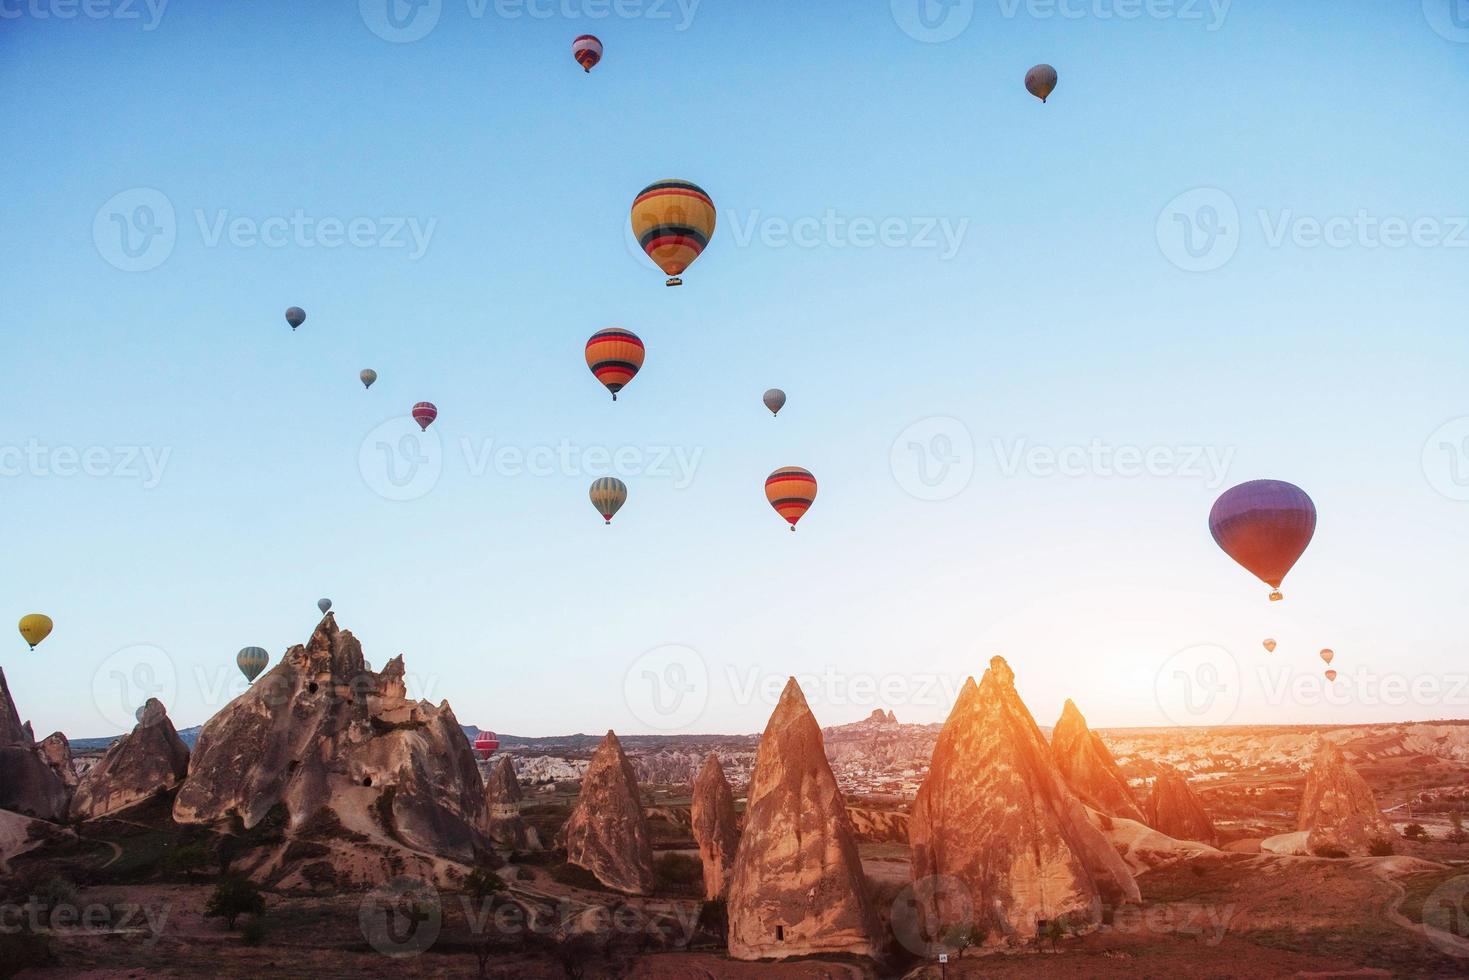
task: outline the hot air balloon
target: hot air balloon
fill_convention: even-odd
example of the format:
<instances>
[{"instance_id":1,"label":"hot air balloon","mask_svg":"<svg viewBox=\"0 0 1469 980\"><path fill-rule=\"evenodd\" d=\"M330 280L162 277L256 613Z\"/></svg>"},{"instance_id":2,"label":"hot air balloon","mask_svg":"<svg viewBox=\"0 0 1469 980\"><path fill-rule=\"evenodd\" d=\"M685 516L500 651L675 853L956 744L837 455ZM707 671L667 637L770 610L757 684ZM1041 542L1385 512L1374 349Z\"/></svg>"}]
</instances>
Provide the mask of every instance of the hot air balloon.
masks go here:
<instances>
[{"instance_id":1,"label":"hot air balloon","mask_svg":"<svg viewBox=\"0 0 1469 980\"><path fill-rule=\"evenodd\" d=\"M1336 670L1332 669L1329 669L1324 672L1325 676L1328 681L1334 682L1338 675Z\"/></svg>"},{"instance_id":2,"label":"hot air balloon","mask_svg":"<svg viewBox=\"0 0 1469 980\"><path fill-rule=\"evenodd\" d=\"M637 195L630 210L632 227L640 245L653 261L669 276L665 285L674 286L683 284L679 275L700 255L715 230L716 210L711 198L698 186L688 181L669 179L650 184Z\"/></svg>"},{"instance_id":3,"label":"hot air balloon","mask_svg":"<svg viewBox=\"0 0 1469 980\"><path fill-rule=\"evenodd\" d=\"M494 732L480 731L477 735L473 745L475 750L483 760L488 760L499 747L499 741Z\"/></svg>"},{"instance_id":4,"label":"hot air balloon","mask_svg":"<svg viewBox=\"0 0 1469 980\"><path fill-rule=\"evenodd\" d=\"M815 478L809 471L800 467L790 466L777 469L766 479L765 488L767 498L778 514L790 523L793 533L797 523L807 511L816 497L817 485Z\"/></svg>"},{"instance_id":5,"label":"hot air balloon","mask_svg":"<svg viewBox=\"0 0 1469 980\"><path fill-rule=\"evenodd\" d=\"M593 481L589 493L590 500L609 526L612 518L626 501L627 495L627 486L620 480L613 477L604 477Z\"/></svg>"},{"instance_id":6,"label":"hot air balloon","mask_svg":"<svg viewBox=\"0 0 1469 980\"><path fill-rule=\"evenodd\" d=\"M643 342L633 332L620 328L607 328L596 332L588 340L585 349L586 363L596 378L607 387L615 401L618 393L637 373L643 364L645 353Z\"/></svg>"},{"instance_id":7,"label":"hot air balloon","mask_svg":"<svg viewBox=\"0 0 1469 980\"><path fill-rule=\"evenodd\" d=\"M437 417L437 407L430 402L424 401L415 404L412 409L412 417L421 426L421 431L425 431L428 427Z\"/></svg>"},{"instance_id":8,"label":"hot air balloon","mask_svg":"<svg viewBox=\"0 0 1469 980\"><path fill-rule=\"evenodd\" d=\"M18 626L19 631L32 650L50 634L53 628L53 622L47 615L34 613L23 616L19 621Z\"/></svg>"},{"instance_id":9,"label":"hot air balloon","mask_svg":"<svg viewBox=\"0 0 1469 980\"><path fill-rule=\"evenodd\" d=\"M1271 652L1273 653L1276 648L1277 644L1274 639L1264 639L1263 645L1267 652Z\"/></svg>"},{"instance_id":10,"label":"hot air balloon","mask_svg":"<svg viewBox=\"0 0 1469 980\"><path fill-rule=\"evenodd\" d=\"M1209 516L1210 531L1219 547L1244 568L1272 587L1271 601L1282 599L1279 589L1283 579L1299 558L1311 540L1316 526L1316 510L1309 496L1301 489L1289 483L1273 480L1256 480L1240 484L1224 492L1215 502Z\"/></svg>"},{"instance_id":11,"label":"hot air balloon","mask_svg":"<svg viewBox=\"0 0 1469 980\"><path fill-rule=\"evenodd\" d=\"M378 376L376 371L370 368L366 368L360 372L359 377L365 388L369 389L376 380Z\"/></svg>"},{"instance_id":12,"label":"hot air balloon","mask_svg":"<svg viewBox=\"0 0 1469 980\"><path fill-rule=\"evenodd\" d=\"M588 73L601 59L603 51L602 43L595 35L583 34L574 39L572 47L574 59Z\"/></svg>"},{"instance_id":13,"label":"hot air balloon","mask_svg":"<svg viewBox=\"0 0 1469 980\"><path fill-rule=\"evenodd\" d=\"M266 650L257 646L248 646L239 651L236 658L237 665L248 681L252 682L258 676L268 663L268 654Z\"/></svg>"},{"instance_id":14,"label":"hot air balloon","mask_svg":"<svg viewBox=\"0 0 1469 980\"><path fill-rule=\"evenodd\" d=\"M1321 650L1319 655L1325 664L1329 664L1334 660L1334 651L1329 648Z\"/></svg>"},{"instance_id":15,"label":"hot air balloon","mask_svg":"<svg viewBox=\"0 0 1469 980\"><path fill-rule=\"evenodd\" d=\"M1056 87L1058 80L1056 70L1048 64L1038 64L1029 69L1025 76L1024 83L1027 90L1044 103Z\"/></svg>"},{"instance_id":16,"label":"hot air balloon","mask_svg":"<svg viewBox=\"0 0 1469 980\"><path fill-rule=\"evenodd\" d=\"M298 307L292 306L286 310L285 317L293 331L303 323L306 317L305 311Z\"/></svg>"},{"instance_id":17,"label":"hot air balloon","mask_svg":"<svg viewBox=\"0 0 1469 980\"><path fill-rule=\"evenodd\" d=\"M782 389L772 388L765 392L762 399L765 406L772 412L773 416L778 416L778 413L784 405L786 401L786 396Z\"/></svg>"},{"instance_id":18,"label":"hot air balloon","mask_svg":"<svg viewBox=\"0 0 1469 980\"><path fill-rule=\"evenodd\" d=\"M332 600L328 598L322 598L317 602L318 608L323 616L329 612L332 606Z\"/></svg>"}]
</instances>

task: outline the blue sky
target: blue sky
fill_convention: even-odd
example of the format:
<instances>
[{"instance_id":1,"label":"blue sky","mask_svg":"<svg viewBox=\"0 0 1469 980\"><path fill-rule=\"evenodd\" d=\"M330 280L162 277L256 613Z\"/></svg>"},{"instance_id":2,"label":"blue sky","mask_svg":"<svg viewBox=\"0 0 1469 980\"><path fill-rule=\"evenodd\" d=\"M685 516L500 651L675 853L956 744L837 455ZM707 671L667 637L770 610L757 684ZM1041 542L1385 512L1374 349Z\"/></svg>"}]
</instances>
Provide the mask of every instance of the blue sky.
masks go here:
<instances>
[{"instance_id":1,"label":"blue sky","mask_svg":"<svg viewBox=\"0 0 1469 980\"><path fill-rule=\"evenodd\" d=\"M1095 725L1342 721L1469 716L1462 561L1469 538L1465 308L1469 308L1463 165L1469 154L1469 40L1444 3L1160 4L1129 20L1111 0L961 3L928 11L944 41L924 40L909 1L846 3L430 3L417 41L384 40L375 2L322 4L104 3L77 17L59 0L0 7L4 209L0 466L12 559L0 571L7 616L47 611L58 629L33 655L16 636L0 664L37 731L115 732L143 695L163 694L178 725L200 723L234 693L233 652L247 644L278 654L308 637L325 594L376 665L403 652L416 694L451 701L461 721L511 733L760 730L786 674L801 674L820 721L834 725L889 706L904 720L942 720L954 686L1002 653L1043 724L1072 696ZM1276 604L1208 538L1208 505L1228 485L1260 476L1295 481L1318 503L1319 533ZM698 181L721 209L713 242L675 290L635 251L625 217L634 193L664 176ZM605 325L635 329L649 346L646 367L614 406L581 361L585 337ZM820 496L794 536L764 501L764 475L791 463L815 472ZM631 498L610 528L593 511L585 491L617 452ZM114 218L131 221L142 203L169 234L121 252ZM606 43L605 61L588 77L571 61L571 38L590 29ZM1020 85L1027 67L1052 62L1061 84L1045 106ZM404 444L409 407L424 398L440 407L429 439ZM1344 678L1329 696L1314 687L1319 646L1333 646ZM1116 453L1154 459L1151 473L1117 475ZM789 392L778 420L759 401L772 384ZM294 335L281 316L294 303L309 313Z\"/></svg>"}]
</instances>

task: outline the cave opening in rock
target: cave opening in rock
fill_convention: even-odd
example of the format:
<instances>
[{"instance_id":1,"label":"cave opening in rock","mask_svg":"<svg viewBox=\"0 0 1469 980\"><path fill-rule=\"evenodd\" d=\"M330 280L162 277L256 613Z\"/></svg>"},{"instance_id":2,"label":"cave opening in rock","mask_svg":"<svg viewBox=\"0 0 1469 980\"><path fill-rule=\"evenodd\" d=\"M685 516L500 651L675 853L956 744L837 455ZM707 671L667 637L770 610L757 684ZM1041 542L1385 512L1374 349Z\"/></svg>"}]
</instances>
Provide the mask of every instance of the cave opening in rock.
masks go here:
<instances>
[{"instance_id":1,"label":"cave opening in rock","mask_svg":"<svg viewBox=\"0 0 1469 980\"><path fill-rule=\"evenodd\" d=\"M318 684L314 681L309 683L307 688L309 693L313 694L317 692L318 688Z\"/></svg>"},{"instance_id":2,"label":"cave opening in rock","mask_svg":"<svg viewBox=\"0 0 1469 980\"><path fill-rule=\"evenodd\" d=\"M782 942L784 938L784 927L781 925L776 925L776 935L775 937L777 942Z\"/></svg>"},{"instance_id":3,"label":"cave opening in rock","mask_svg":"<svg viewBox=\"0 0 1469 980\"><path fill-rule=\"evenodd\" d=\"M369 776L365 776L362 781L362 785L365 787L372 787L372 778Z\"/></svg>"}]
</instances>

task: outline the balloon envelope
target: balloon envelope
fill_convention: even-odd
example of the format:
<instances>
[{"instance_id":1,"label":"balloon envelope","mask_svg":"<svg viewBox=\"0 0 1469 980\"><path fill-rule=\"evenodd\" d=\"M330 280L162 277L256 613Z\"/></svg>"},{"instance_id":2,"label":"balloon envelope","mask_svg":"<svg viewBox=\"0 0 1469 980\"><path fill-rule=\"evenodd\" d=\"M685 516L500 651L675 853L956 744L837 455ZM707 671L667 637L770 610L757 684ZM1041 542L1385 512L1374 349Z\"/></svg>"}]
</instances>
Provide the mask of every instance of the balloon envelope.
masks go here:
<instances>
[{"instance_id":1,"label":"balloon envelope","mask_svg":"<svg viewBox=\"0 0 1469 980\"><path fill-rule=\"evenodd\" d=\"M18 630L29 645L32 650L49 635L53 628L53 621L47 615L34 613L23 616L19 621Z\"/></svg>"},{"instance_id":2,"label":"balloon envelope","mask_svg":"<svg viewBox=\"0 0 1469 980\"><path fill-rule=\"evenodd\" d=\"M473 747L482 759L488 760L499 747L499 742L494 732L481 731L477 734Z\"/></svg>"},{"instance_id":3,"label":"balloon envelope","mask_svg":"<svg viewBox=\"0 0 1469 980\"><path fill-rule=\"evenodd\" d=\"M377 372L370 368L360 371L359 377L365 388L369 389L378 377Z\"/></svg>"},{"instance_id":4,"label":"balloon envelope","mask_svg":"<svg viewBox=\"0 0 1469 980\"><path fill-rule=\"evenodd\" d=\"M698 186L688 181L669 179L651 183L636 196L631 209L631 225L640 245L658 267L670 277L666 285L680 285L679 275L704 251L715 228L716 210L711 198Z\"/></svg>"},{"instance_id":5,"label":"balloon envelope","mask_svg":"<svg viewBox=\"0 0 1469 980\"><path fill-rule=\"evenodd\" d=\"M239 651L236 658L237 665L248 681L253 681L268 664L268 652L259 646L248 646Z\"/></svg>"},{"instance_id":6,"label":"balloon envelope","mask_svg":"<svg viewBox=\"0 0 1469 980\"><path fill-rule=\"evenodd\" d=\"M1325 663L1330 664L1334 658L1334 651L1328 648L1320 650L1320 657Z\"/></svg>"},{"instance_id":7,"label":"balloon envelope","mask_svg":"<svg viewBox=\"0 0 1469 980\"><path fill-rule=\"evenodd\" d=\"M589 491L590 500L608 524L627 499L627 487L621 480L611 477L604 477L593 481Z\"/></svg>"},{"instance_id":8,"label":"balloon envelope","mask_svg":"<svg viewBox=\"0 0 1469 980\"><path fill-rule=\"evenodd\" d=\"M1264 639L1263 645L1267 652L1273 652L1276 648L1277 644L1274 639Z\"/></svg>"},{"instance_id":9,"label":"balloon envelope","mask_svg":"<svg viewBox=\"0 0 1469 980\"><path fill-rule=\"evenodd\" d=\"M412 418L420 425L421 431L425 431L428 427L437 417L437 407L430 402L424 401L415 404L412 409Z\"/></svg>"},{"instance_id":10,"label":"balloon envelope","mask_svg":"<svg viewBox=\"0 0 1469 980\"><path fill-rule=\"evenodd\" d=\"M1210 531L1218 546L1238 563L1276 590L1312 539L1316 524L1316 510L1309 496L1301 489L1289 483L1273 480L1256 480L1240 484L1224 492L1215 502L1209 516Z\"/></svg>"},{"instance_id":11,"label":"balloon envelope","mask_svg":"<svg viewBox=\"0 0 1469 980\"><path fill-rule=\"evenodd\" d=\"M596 332L588 340L585 349L585 359L589 368L597 379L607 387L615 402L617 394L639 371L644 361L645 351L643 342L631 331L620 328L607 328Z\"/></svg>"},{"instance_id":12,"label":"balloon envelope","mask_svg":"<svg viewBox=\"0 0 1469 980\"><path fill-rule=\"evenodd\" d=\"M298 307L292 306L286 310L285 317L287 321L293 330L300 326L304 321L306 317L305 311Z\"/></svg>"},{"instance_id":13,"label":"balloon envelope","mask_svg":"<svg viewBox=\"0 0 1469 980\"><path fill-rule=\"evenodd\" d=\"M603 51L602 43L595 35L583 34L574 39L572 49L575 60L588 73L601 59Z\"/></svg>"},{"instance_id":14,"label":"balloon envelope","mask_svg":"<svg viewBox=\"0 0 1469 980\"><path fill-rule=\"evenodd\" d=\"M1325 671L1325 675L1328 681L1334 681L1338 675L1334 669L1329 669Z\"/></svg>"},{"instance_id":15,"label":"balloon envelope","mask_svg":"<svg viewBox=\"0 0 1469 980\"><path fill-rule=\"evenodd\" d=\"M328 598L321 598L317 604L320 611L324 616L332 608L332 601Z\"/></svg>"},{"instance_id":16,"label":"balloon envelope","mask_svg":"<svg viewBox=\"0 0 1469 980\"><path fill-rule=\"evenodd\" d=\"M1024 80L1026 89L1034 96L1040 99L1044 103L1056 87L1058 80L1056 70L1050 64L1038 64L1029 69Z\"/></svg>"},{"instance_id":17,"label":"balloon envelope","mask_svg":"<svg viewBox=\"0 0 1469 980\"><path fill-rule=\"evenodd\" d=\"M765 392L762 399L765 406L771 411L773 415L778 415L779 410L783 407L786 401L786 396L782 389L776 388L771 388Z\"/></svg>"},{"instance_id":18,"label":"balloon envelope","mask_svg":"<svg viewBox=\"0 0 1469 980\"><path fill-rule=\"evenodd\" d=\"M813 475L803 467L789 466L778 469L770 474L765 483L767 499L780 516L789 522L793 532L797 523L809 509L816 496L817 484Z\"/></svg>"}]
</instances>

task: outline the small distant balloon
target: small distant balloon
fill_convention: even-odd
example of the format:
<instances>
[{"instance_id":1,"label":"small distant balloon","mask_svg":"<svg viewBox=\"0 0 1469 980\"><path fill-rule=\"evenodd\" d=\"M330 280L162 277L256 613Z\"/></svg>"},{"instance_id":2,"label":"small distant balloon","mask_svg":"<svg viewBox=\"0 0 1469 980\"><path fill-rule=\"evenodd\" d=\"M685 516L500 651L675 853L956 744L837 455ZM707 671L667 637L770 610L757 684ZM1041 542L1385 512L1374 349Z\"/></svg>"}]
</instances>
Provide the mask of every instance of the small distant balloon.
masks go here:
<instances>
[{"instance_id":1,"label":"small distant balloon","mask_svg":"<svg viewBox=\"0 0 1469 980\"><path fill-rule=\"evenodd\" d=\"M583 34L574 39L572 49L575 61L588 73L601 59L603 52L603 45L595 35Z\"/></svg>"},{"instance_id":2,"label":"small distant balloon","mask_svg":"<svg viewBox=\"0 0 1469 980\"><path fill-rule=\"evenodd\" d=\"M376 371L370 368L366 368L360 372L359 377L365 388L369 389L379 376Z\"/></svg>"},{"instance_id":3,"label":"small distant balloon","mask_svg":"<svg viewBox=\"0 0 1469 980\"><path fill-rule=\"evenodd\" d=\"M332 606L332 600L328 598L321 598L317 604L322 616L329 612Z\"/></svg>"},{"instance_id":4,"label":"small distant balloon","mask_svg":"<svg viewBox=\"0 0 1469 980\"><path fill-rule=\"evenodd\" d=\"M605 477L594 480L589 491L589 497L595 508L604 518L606 523L610 525L612 518L627 500L627 486L620 480L613 477Z\"/></svg>"},{"instance_id":5,"label":"small distant balloon","mask_svg":"<svg viewBox=\"0 0 1469 980\"><path fill-rule=\"evenodd\" d=\"M1320 651L1320 657L1325 663L1330 664L1334 658L1334 652L1329 648L1325 648Z\"/></svg>"},{"instance_id":6,"label":"small distant balloon","mask_svg":"<svg viewBox=\"0 0 1469 980\"><path fill-rule=\"evenodd\" d=\"M623 328L607 328L595 332L587 342L584 354L587 365L594 375L612 394L612 400L617 401L617 395L636 375L644 362L645 352L644 344L636 334Z\"/></svg>"},{"instance_id":7,"label":"small distant balloon","mask_svg":"<svg viewBox=\"0 0 1469 980\"><path fill-rule=\"evenodd\" d=\"M1277 646L1276 640L1272 639L1266 639L1262 642L1264 647L1267 652L1274 652Z\"/></svg>"},{"instance_id":8,"label":"small distant balloon","mask_svg":"<svg viewBox=\"0 0 1469 980\"><path fill-rule=\"evenodd\" d=\"M1328 681L1334 682L1338 675L1337 671L1333 669L1329 669L1325 671L1325 676Z\"/></svg>"},{"instance_id":9,"label":"small distant balloon","mask_svg":"<svg viewBox=\"0 0 1469 980\"><path fill-rule=\"evenodd\" d=\"M50 634L53 628L53 621L47 615L34 613L23 616L20 620L18 625L19 631L32 650Z\"/></svg>"},{"instance_id":10,"label":"small distant balloon","mask_svg":"<svg viewBox=\"0 0 1469 980\"><path fill-rule=\"evenodd\" d=\"M286 310L285 317L293 331L303 323L306 317L305 311L299 307L292 306Z\"/></svg>"},{"instance_id":11,"label":"small distant balloon","mask_svg":"<svg viewBox=\"0 0 1469 980\"><path fill-rule=\"evenodd\" d=\"M268 654L266 650L257 646L248 646L239 651L236 658L237 665L248 681L252 682L258 676L268 663Z\"/></svg>"},{"instance_id":12,"label":"small distant balloon","mask_svg":"<svg viewBox=\"0 0 1469 980\"><path fill-rule=\"evenodd\" d=\"M788 466L775 470L765 481L765 490L768 501L781 517L788 521L794 533L797 523L809 509L816 496L817 484L813 474L802 467Z\"/></svg>"},{"instance_id":13,"label":"small distant balloon","mask_svg":"<svg viewBox=\"0 0 1469 980\"><path fill-rule=\"evenodd\" d=\"M1056 69L1048 64L1038 64L1029 69L1025 76L1024 83L1027 90L1044 103L1057 86L1058 79Z\"/></svg>"},{"instance_id":14,"label":"small distant balloon","mask_svg":"<svg viewBox=\"0 0 1469 980\"><path fill-rule=\"evenodd\" d=\"M415 404L412 409L412 418L420 425L421 431L425 431L428 427L437 417L437 407L430 402L424 401Z\"/></svg>"},{"instance_id":15,"label":"small distant balloon","mask_svg":"<svg viewBox=\"0 0 1469 980\"><path fill-rule=\"evenodd\" d=\"M762 398L764 405L771 411L773 416L778 416L778 413L784 405L786 401L786 395L783 390L776 388L767 389Z\"/></svg>"},{"instance_id":16,"label":"small distant balloon","mask_svg":"<svg viewBox=\"0 0 1469 980\"><path fill-rule=\"evenodd\" d=\"M140 725L143 721L146 713L146 704L135 709L135 718Z\"/></svg>"},{"instance_id":17,"label":"small distant balloon","mask_svg":"<svg viewBox=\"0 0 1469 980\"><path fill-rule=\"evenodd\" d=\"M479 731L473 745L475 750L483 760L488 760L499 747L499 741L493 731Z\"/></svg>"}]
</instances>

